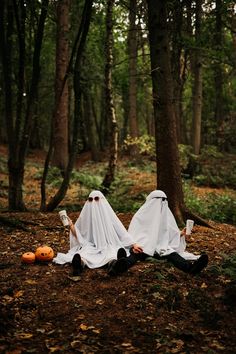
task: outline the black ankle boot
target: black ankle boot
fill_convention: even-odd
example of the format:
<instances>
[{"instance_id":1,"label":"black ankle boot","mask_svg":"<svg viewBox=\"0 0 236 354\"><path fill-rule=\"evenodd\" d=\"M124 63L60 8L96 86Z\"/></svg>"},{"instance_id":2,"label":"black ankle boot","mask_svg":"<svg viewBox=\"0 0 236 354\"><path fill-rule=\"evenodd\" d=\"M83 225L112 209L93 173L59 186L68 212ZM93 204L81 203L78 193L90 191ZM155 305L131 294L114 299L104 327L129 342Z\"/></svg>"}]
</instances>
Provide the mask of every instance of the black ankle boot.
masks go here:
<instances>
[{"instance_id":1,"label":"black ankle boot","mask_svg":"<svg viewBox=\"0 0 236 354\"><path fill-rule=\"evenodd\" d=\"M195 275L199 273L207 266L208 262L208 258L207 254L202 254L199 258L199 259L194 262L189 272L190 274Z\"/></svg>"},{"instance_id":2,"label":"black ankle boot","mask_svg":"<svg viewBox=\"0 0 236 354\"><path fill-rule=\"evenodd\" d=\"M127 256L126 252L124 248L119 248L121 249L118 249L117 255L117 259L125 258Z\"/></svg>"},{"instance_id":3,"label":"black ankle boot","mask_svg":"<svg viewBox=\"0 0 236 354\"><path fill-rule=\"evenodd\" d=\"M73 276L77 276L81 274L83 270L82 262L81 261L81 256L79 254L75 254L72 260L72 264L73 272L72 271Z\"/></svg>"},{"instance_id":4,"label":"black ankle boot","mask_svg":"<svg viewBox=\"0 0 236 354\"><path fill-rule=\"evenodd\" d=\"M125 272L128 270L128 265L127 261L125 257L124 257L117 260L111 262L110 267L108 269L108 274L112 276L115 276Z\"/></svg>"}]
</instances>

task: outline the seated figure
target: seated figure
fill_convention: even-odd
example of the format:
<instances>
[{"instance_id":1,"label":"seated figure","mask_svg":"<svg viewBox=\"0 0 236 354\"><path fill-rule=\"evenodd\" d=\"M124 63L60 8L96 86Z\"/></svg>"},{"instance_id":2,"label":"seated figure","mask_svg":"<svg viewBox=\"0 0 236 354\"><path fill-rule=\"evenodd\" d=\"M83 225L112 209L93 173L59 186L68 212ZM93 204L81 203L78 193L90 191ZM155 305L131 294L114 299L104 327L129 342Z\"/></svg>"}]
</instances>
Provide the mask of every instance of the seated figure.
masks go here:
<instances>
[{"instance_id":1,"label":"seated figure","mask_svg":"<svg viewBox=\"0 0 236 354\"><path fill-rule=\"evenodd\" d=\"M123 269L127 269L133 265L139 260L144 260L148 257L153 257L159 259L166 259L172 263L177 268L185 272L193 275L198 274L201 270L205 268L208 263L208 257L206 254L196 255L186 251L185 229L180 232L175 219L171 211L168 206L167 196L162 190L153 190L147 197L145 202L135 214L132 219L129 226L128 231L133 238L135 242L139 244L143 251L142 253L136 253L136 250L131 250L129 257L122 257L116 261L116 267L121 269L121 264L126 264ZM115 268L113 273L115 276Z\"/></svg>"},{"instance_id":2,"label":"seated figure","mask_svg":"<svg viewBox=\"0 0 236 354\"><path fill-rule=\"evenodd\" d=\"M73 275L79 275L85 266L89 268L97 268L109 265L108 270L117 258L121 258L126 255L125 247L126 249L132 248L136 253L142 251L134 241L133 237L128 233L124 226L115 213L104 195L99 191L92 191L87 199L75 224L69 218L70 234L69 232L70 246L68 253L58 253L53 261L58 264L64 264L68 262L72 262L73 271ZM115 266L117 274L118 273L125 271L128 265L122 263Z\"/></svg>"}]
</instances>

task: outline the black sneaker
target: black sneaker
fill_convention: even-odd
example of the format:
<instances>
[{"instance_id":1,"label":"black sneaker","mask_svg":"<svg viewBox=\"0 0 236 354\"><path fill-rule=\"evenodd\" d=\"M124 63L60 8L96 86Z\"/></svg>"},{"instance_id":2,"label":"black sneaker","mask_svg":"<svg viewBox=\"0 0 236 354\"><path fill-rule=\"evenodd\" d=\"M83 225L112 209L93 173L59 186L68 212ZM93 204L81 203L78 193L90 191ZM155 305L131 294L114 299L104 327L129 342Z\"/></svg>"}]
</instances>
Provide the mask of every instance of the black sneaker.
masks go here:
<instances>
[{"instance_id":1,"label":"black sneaker","mask_svg":"<svg viewBox=\"0 0 236 354\"><path fill-rule=\"evenodd\" d=\"M127 256L126 252L124 248L120 248L117 253L117 259L125 258Z\"/></svg>"},{"instance_id":2,"label":"black sneaker","mask_svg":"<svg viewBox=\"0 0 236 354\"><path fill-rule=\"evenodd\" d=\"M124 257L122 258L121 258L116 261L112 262L112 263L108 270L108 274L112 276L115 276L125 272L128 270L128 264L125 257Z\"/></svg>"},{"instance_id":3,"label":"black sneaker","mask_svg":"<svg viewBox=\"0 0 236 354\"><path fill-rule=\"evenodd\" d=\"M79 254L75 254L72 260L72 264L73 272L72 271L73 276L77 276L81 274L83 270L81 259L81 256Z\"/></svg>"},{"instance_id":4,"label":"black sneaker","mask_svg":"<svg viewBox=\"0 0 236 354\"><path fill-rule=\"evenodd\" d=\"M199 273L207 266L208 262L208 258L207 254L202 254L199 258L199 259L194 262L189 272L190 274L195 275Z\"/></svg>"}]
</instances>

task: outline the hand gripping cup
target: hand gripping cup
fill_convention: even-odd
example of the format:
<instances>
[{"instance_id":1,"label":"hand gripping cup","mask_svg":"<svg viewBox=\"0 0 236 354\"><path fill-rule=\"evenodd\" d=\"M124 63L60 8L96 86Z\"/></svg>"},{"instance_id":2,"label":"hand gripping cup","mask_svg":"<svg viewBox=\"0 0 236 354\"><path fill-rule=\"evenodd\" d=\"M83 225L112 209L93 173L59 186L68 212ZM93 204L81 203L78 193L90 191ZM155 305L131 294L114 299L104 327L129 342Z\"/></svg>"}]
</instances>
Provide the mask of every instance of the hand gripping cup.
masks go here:
<instances>
[{"instance_id":1,"label":"hand gripping cup","mask_svg":"<svg viewBox=\"0 0 236 354\"><path fill-rule=\"evenodd\" d=\"M66 210L63 210L59 212L59 215L62 222L63 226L68 226L69 224L69 222Z\"/></svg>"},{"instance_id":2,"label":"hand gripping cup","mask_svg":"<svg viewBox=\"0 0 236 354\"><path fill-rule=\"evenodd\" d=\"M186 235L190 235L194 225L194 221L189 219L186 221Z\"/></svg>"}]
</instances>

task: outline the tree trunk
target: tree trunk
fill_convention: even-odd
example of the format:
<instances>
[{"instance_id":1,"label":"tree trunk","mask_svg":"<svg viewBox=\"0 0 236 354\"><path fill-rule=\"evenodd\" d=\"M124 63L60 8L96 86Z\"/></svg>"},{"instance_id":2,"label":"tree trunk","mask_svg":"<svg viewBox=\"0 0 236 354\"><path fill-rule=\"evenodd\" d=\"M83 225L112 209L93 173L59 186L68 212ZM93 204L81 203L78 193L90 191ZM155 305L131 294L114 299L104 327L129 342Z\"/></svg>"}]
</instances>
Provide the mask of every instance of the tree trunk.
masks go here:
<instances>
[{"instance_id":1,"label":"tree trunk","mask_svg":"<svg viewBox=\"0 0 236 354\"><path fill-rule=\"evenodd\" d=\"M68 65L68 55L69 47L68 49L69 17L70 0L60 0L57 4L57 32L56 55L56 66L55 89L55 101L54 124L54 142L53 140L54 151L52 160L52 164L60 169L64 174L68 161L68 110L69 104L68 81L64 82L64 77L65 77Z\"/></svg>"},{"instance_id":2,"label":"tree trunk","mask_svg":"<svg viewBox=\"0 0 236 354\"><path fill-rule=\"evenodd\" d=\"M215 91L215 119L217 126L217 142L216 142L219 147L223 148L224 144L224 115L223 92L223 78L221 58L222 45L223 41L222 24L222 0L216 0L216 10L215 8L216 18L214 39L215 43L215 50L217 54L218 52L217 58L220 58L216 62L214 66Z\"/></svg>"},{"instance_id":3,"label":"tree trunk","mask_svg":"<svg viewBox=\"0 0 236 354\"><path fill-rule=\"evenodd\" d=\"M167 194L170 208L179 224L184 224L187 212L184 202L184 198L182 184L178 150L173 93L173 85L171 73L170 56L170 52L167 28L167 13L166 2L159 0L148 0L148 23L151 63L151 69L153 89L153 101L155 122L156 134L157 172L157 186Z\"/></svg>"},{"instance_id":4,"label":"tree trunk","mask_svg":"<svg viewBox=\"0 0 236 354\"><path fill-rule=\"evenodd\" d=\"M123 83L122 88L122 99L123 117L123 121L121 133L119 138L122 143L127 137L128 133L128 120L129 112L128 93L128 88L126 83Z\"/></svg>"},{"instance_id":5,"label":"tree trunk","mask_svg":"<svg viewBox=\"0 0 236 354\"><path fill-rule=\"evenodd\" d=\"M23 192L22 188L24 179L25 158L29 143L33 120L33 116L39 79L40 68L39 63L44 27L49 0L43 0L41 6L41 10L34 44L33 65L30 87L28 91L25 117L23 123L22 112L22 101L24 78L25 38L25 10L23 0L16 4L16 1L10 2L6 2L2 1L0 6L1 20L1 40L2 58L4 70L5 100L6 114L5 113L8 139L9 157L8 161L9 179L9 189L8 198L10 210L25 210L23 198ZM13 59L12 50L12 37L14 25L14 14L15 16L19 47L18 86L19 91L17 95L17 115L14 121L12 109L12 91L13 85L11 64ZM7 18L5 21L5 14Z\"/></svg>"},{"instance_id":6,"label":"tree trunk","mask_svg":"<svg viewBox=\"0 0 236 354\"><path fill-rule=\"evenodd\" d=\"M113 12L114 0L107 0L106 26L106 30L105 57L106 62L105 69L105 93L106 111L107 119L110 123L110 144L109 159L108 168L106 174L102 183L102 189L105 194L109 191L110 186L114 180L116 165L117 165L118 151L118 130L115 112L113 101L112 88L112 73L113 55L112 51L113 47L113 21L112 16Z\"/></svg>"},{"instance_id":7,"label":"tree trunk","mask_svg":"<svg viewBox=\"0 0 236 354\"><path fill-rule=\"evenodd\" d=\"M174 90L174 94L175 112L177 132L177 137L178 143L185 143L185 128L182 115L183 111L182 105L183 99L183 91L184 85L186 78L186 62L184 53L183 48L183 40L182 36L183 28L183 2L174 7L173 14L173 27L171 27L172 31L172 46L171 65L173 74Z\"/></svg>"},{"instance_id":8,"label":"tree trunk","mask_svg":"<svg viewBox=\"0 0 236 354\"><path fill-rule=\"evenodd\" d=\"M93 115L92 102L91 94L88 88L84 88L83 91L83 95L84 101L83 99L84 107L84 113L86 129L88 140L88 145L91 151L92 159L94 161L99 161L99 153L97 137L96 131L95 120Z\"/></svg>"},{"instance_id":9,"label":"tree trunk","mask_svg":"<svg viewBox=\"0 0 236 354\"><path fill-rule=\"evenodd\" d=\"M173 75L173 89L175 102L174 100L175 115L177 134L177 139L180 143L180 105L181 101L180 94L180 89L181 85L180 78L181 59L182 45L181 37L182 25L183 7L182 2L180 5L175 7L173 11L173 17L172 40L172 48L171 63Z\"/></svg>"},{"instance_id":10,"label":"tree trunk","mask_svg":"<svg viewBox=\"0 0 236 354\"><path fill-rule=\"evenodd\" d=\"M130 0L129 5L129 23L128 42L128 46L129 68L129 129L131 138L134 138L138 136L138 132L137 109L137 101L136 103L137 97L137 33L136 22L137 4L137 0ZM131 155L134 155L136 153L134 145L130 150Z\"/></svg>"},{"instance_id":11,"label":"tree trunk","mask_svg":"<svg viewBox=\"0 0 236 354\"><path fill-rule=\"evenodd\" d=\"M196 1L196 13L195 36L195 40L194 59L194 63L193 96L193 110L192 133L192 137L193 151L197 156L200 152L201 142L201 129L202 107L202 68L201 45L201 29L202 7L202 0Z\"/></svg>"},{"instance_id":12,"label":"tree trunk","mask_svg":"<svg viewBox=\"0 0 236 354\"><path fill-rule=\"evenodd\" d=\"M84 50L85 45L91 19L92 9L92 0L85 1L82 17L79 28L77 37L75 43L78 44L75 63L74 68L74 101L75 106L74 111L73 138L72 143L72 147L69 155L69 159L68 163L61 186L57 192L50 200L48 204L46 204L45 182L49 163L50 159L50 150L49 150L47 158L45 162L44 173L41 185L41 196L42 196L40 209L43 211L53 211L63 199L65 197L69 184L71 173L73 169L74 164L78 150L78 141L79 123L79 119L81 104L81 96L82 92L81 85L81 61ZM70 62L72 62L76 47L74 46L71 57Z\"/></svg>"}]
</instances>

